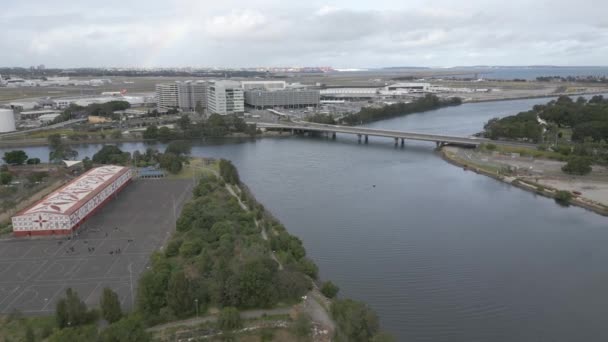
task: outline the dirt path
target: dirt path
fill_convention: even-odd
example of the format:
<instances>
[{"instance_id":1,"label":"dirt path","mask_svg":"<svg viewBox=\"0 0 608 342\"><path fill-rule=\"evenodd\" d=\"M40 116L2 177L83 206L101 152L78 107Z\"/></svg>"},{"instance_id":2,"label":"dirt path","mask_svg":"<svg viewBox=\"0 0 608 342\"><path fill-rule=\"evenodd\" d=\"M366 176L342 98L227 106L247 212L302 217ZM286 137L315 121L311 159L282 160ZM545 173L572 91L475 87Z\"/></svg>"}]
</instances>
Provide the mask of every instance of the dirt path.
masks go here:
<instances>
[{"instance_id":1,"label":"dirt path","mask_svg":"<svg viewBox=\"0 0 608 342\"><path fill-rule=\"evenodd\" d=\"M227 184L226 183L226 188L231 195L236 198L238 202L242 209L248 212L250 212L250 210L247 206L247 205L242 202L239 195L235 192L231 185ZM260 228L262 238L266 241L268 241L268 236L264 226L260 226L259 220L255 219L254 220L256 227ZM283 270L284 269L282 264L278 259L275 254L273 250L271 253L271 258L278 264L278 268L279 270ZM238 186L234 186L237 187L238 189ZM240 193L240 188L239 191Z\"/></svg>"},{"instance_id":2,"label":"dirt path","mask_svg":"<svg viewBox=\"0 0 608 342\"><path fill-rule=\"evenodd\" d=\"M177 327L193 327L204 323L217 321L217 315L208 315L204 316L180 321L176 321L169 323L158 325L147 329L147 331L152 332L157 332L165 329ZM262 310L253 310L241 311L240 314L241 318L246 319L252 319L259 318L265 315L269 316L278 315L288 315L292 308L288 307L289 308L281 308Z\"/></svg>"}]
</instances>

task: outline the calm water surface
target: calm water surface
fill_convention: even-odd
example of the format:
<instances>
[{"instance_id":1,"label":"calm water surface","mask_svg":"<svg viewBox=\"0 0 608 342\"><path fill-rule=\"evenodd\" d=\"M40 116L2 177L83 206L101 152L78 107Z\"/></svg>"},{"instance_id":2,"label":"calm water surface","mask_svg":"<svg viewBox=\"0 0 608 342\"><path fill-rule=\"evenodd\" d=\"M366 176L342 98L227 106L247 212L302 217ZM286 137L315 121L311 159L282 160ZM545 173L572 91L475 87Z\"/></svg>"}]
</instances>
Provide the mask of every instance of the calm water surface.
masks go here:
<instances>
[{"instance_id":1,"label":"calm water surface","mask_svg":"<svg viewBox=\"0 0 608 342\"><path fill-rule=\"evenodd\" d=\"M552 201L461 169L444 162L433 152L434 144L408 142L405 148L394 148L392 140L370 137L370 145L359 145L352 137L339 135L337 141L304 137L268 139L231 144L200 144L193 148L193 155L229 158L238 166L242 179L251 187L258 199L282 221L292 233L302 238L309 254L318 264L323 278L332 280L340 286L342 295L365 301L379 313L383 327L402 341L606 341L608 335L608 219L578 208L561 208ZM529 100L470 104L374 123L370 127L468 135L481 130L484 122L493 117L513 114L547 100ZM44 147L26 149L29 155L47 159L49 151ZM93 155L101 146L89 145L78 148L81 157ZM120 146L125 150L146 149L143 143L131 143Z\"/></svg>"}]
</instances>

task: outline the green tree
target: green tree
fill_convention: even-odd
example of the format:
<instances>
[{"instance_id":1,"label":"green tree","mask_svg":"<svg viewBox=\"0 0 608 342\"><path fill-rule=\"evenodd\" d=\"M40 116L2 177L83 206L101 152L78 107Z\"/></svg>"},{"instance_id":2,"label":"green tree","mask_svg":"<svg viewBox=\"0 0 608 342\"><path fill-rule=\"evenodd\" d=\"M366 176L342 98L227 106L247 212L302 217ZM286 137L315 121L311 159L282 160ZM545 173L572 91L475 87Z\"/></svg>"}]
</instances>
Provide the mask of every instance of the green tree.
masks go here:
<instances>
[{"instance_id":1,"label":"green tree","mask_svg":"<svg viewBox=\"0 0 608 342\"><path fill-rule=\"evenodd\" d=\"M163 126L158 129L158 133L157 138L161 141L166 141L171 140L173 136L172 132L168 127L164 126Z\"/></svg>"},{"instance_id":2,"label":"green tree","mask_svg":"<svg viewBox=\"0 0 608 342\"><path fill-rule=\"evenodd\" d=\"M144 324L140 317L133 315L125 317L109 326L101 333L100 340L102 342L146 342L151 340L150 334L146 332Z\"/></svg>"},{"instance_id":3,"label":"green tree","mask_svg":"<svg viewBox=\"0 0 608 342\"><path fill-rule=\"evenodd\" d=\"M179 318L186 317L191 314L194 308L194 299L192 295L192 289L189 281L183 271L178 271L173 274L170 279L167 294L167 304Z\"/></svg>"},{"instance_id":4,"label":"green tree","mask_svg":"<svg viewBox=\"0 0 608 342\"><path fill-rule=\"evenodd\" d=\"M195 112L200 115L204 114L204 108L201 101L197 101L196 104L195 108Z\"/></svg>"},{"instance_id":5,"label":"green tree","mask_svg":"<svg viewBox=\"0 0 608 342\"><path fill-rule=\"evenodd\" d=\"M50 150L49 159L52 162L58 163L63 160L70 159L74 159L78 156L78 152L69 147L69 145L64 144L59 134L50 134L47 139L49 143Z\"/></svg>"},{"instance_id":6,"label":"green tree","mask_svg":"<svg viewBox=\"0 0 608 342\"><path fill-rule=\"evenodd\" d=\"M91 170L89 169L93 168L93 162L89 157L85 157L82 161L84 170Z\"/></svg>"},{"instance_id":7,"label":"green tree","mask_svg":"<svg viewBox=\"0 0 608 342\"><path fill-rule=\"evenodd\" d=\"M117 294L109 288L105 287L102 294L100 300L101 314L104 319L110 323L114 323L122 318L122 311L119 299Z\"/></svg>"},{"instance_id":8,"label":"green tree","mask_svg":"<svg viewBox=\"0 0 608 342\"><path fill-rule=\"evenodd\" d=\"M41 160L38 158L31 158L27 160L27 164L31 165L35 165L40 164Z\"/></svg>"},{"instance_id":9,"label":"green tree","mask_svg":"<svg viewBox=\"0 0 608 342\"><path fill-rule=\"evenodd\" d=\"M143 138L146 139L157 139L158 137L158 127L155 125L151 125L147 127L143 134Z\"/></svg>"},{"instance_id":10,"label":"green tree","mask_svg":"<svg viewBox=\"0 0 608 342\"><path fill-rule=\"evenodd\" d=\"M580 175L584 175L589 174L592 170L591 166L592 162L591 158L585 157L576 156L569 159L567 163L562 167L562 171L569 174Z\"/></svg>"},{"instance_id":11,"label":"green tree","mask_svg":"<svg viewBox=\"0 0 608 342\"><path fill-rule=\"evenodd\" d=\"M48 338L48 342L75 342L92 341L96 341L98 337L97 327L93 325L87 325L89 326L66 328L57 330Z\"/></svg>"},{"instance_id":12,"label":"green tree","mask_svg":"<svg viewBox=\"0 0 608 342\"><path fill-rule=\"evenodd\" d=\"M88 312L86 305L79 297L77 293L70 288L66 289L66 297L59 300L56 306L56 315L57 325L61 328L77 326L88 323L95 318L94 312Z\"/></svg>"},{"instance_id":13,"label":"green tree","mask_svg":"<svg viewBox=\"0 0 608 342\"><path fill-rule=\"evenodd\" d=\"M184 131L190 129L192 124L189 116L187 115L182 115L178 121L177 122L178 126Z\"/></svg>"},{"instance_id":14,"label":"green tree","mask_svg":"<svg viewBox=\"0 0 608 342\"><path fill-rule=\"evenodd\" d=\"M394 337L389 334L384 332L380 332L373 336L371 342L394 342L396 341Z\"/></svg>"},{"instance_id":15,"label":"green tree","mask_svg":"<svg viewBox=\"0 0 608 342\"><path fill-rule=\"evenodd\" d=\"M9 184L12 181L13 177L11 173L7 172L0 172L0 184L5 185Z\"/></svg>"},{"instance_id":16,"label":"green tree","mask_svg":"<svg viewBox=\"0 0 608 342\"><path fill-rule=\"evenodd\" d=\"M165 151L165 153L172 153L178 156L186 156L190 154L192 145L186 141L180 140L176 140L178 141L172 141L167 147Z\"/></svg>"},{"instance_id":17,"label":"green tree","mask_svg":"<svg viewBox=\"0 0 608 342\"><path fill-rule=\"evenodd\" d=\"M238 185L240 183L240 179L236 168L229 160L221 159L219 162L220 175L224 180L225 181L230 184L234 184Z\"/></svg>"},{"instance_id":18,"label":"green tree","mask_svg":"<svg viewBox=\"0 0 608 342\"><path fill-rule=\"evenodd\" d=\"M241 327L242 323L239 311L233 307L226 307L220 311L217 322L218 328L224 331L228 331L237 329Z\"/></svg>"},{"instance_id":19,"label":"green tree","mask_svg":"<svg viewBox=\"0 0 608 342\"><path fill-rule=\"evenodd\" d=\"M14 150L9 152L5 152L3 159L5 163L13 165L21 165L25 163L27 161L28 157L26 153L22 150Z\"/></svg>"},{"instance_id":20,"label":"green tree","mask_svg":"<svg viewBox=\"0 0 608 342\"><path fill-rule=\"evenodd\" d=\"M25 335L25 342L35 342L36 340L34 332L31 326L29 324L26 326Z\"/></svg>"},{"instance_id":21,"label":"green tree","mask_svg":"<svg viewBox=\"0 0 608 342\"><path fill-rule=\"evenodd\" d=\"M379 323L377 315L366 305L360 302L355 301L348 299L343 300L336 300L332 303L330 311L332 316L337 326L335 338L336 341L341 341L364 342L369 341L379 330Z\"/></svg>"},{"instance_id":22,"label":"green tree","mask_svg":"<svg viewBox=\"0 0 608 342\"><path fill-rule=\"evenodd\" d=\"M180 157L172 153L164 153L160 158L160 159L159 163L161 168L168 170L171 173L176 174L180 172L182 168L182 161Z\"/></svg>"},{"instance_id":23,"label":"green tree","mask_svg":"<svg viewBox=\"0 0 608 342\"><path fill-rule=\"evenodd\" d=\"M337 295L339 291L339 287L334 284L330 281L325 281L327 282L324 282L321 288L321 292L327 297L329 298L333 298Z\"/></svg>"},{"instance_id":24,"label":"green tree","mask_svg":"<svg viewBox=\"0 0 608 342\"><path fill-rule=\"evenodd\" d=\"M114 145L104 145L98 152L93 155L92 161L97 164L113 164L126 165L130 160L130 153L121 151L121 149Z\"/></svg>"}]
</instances>

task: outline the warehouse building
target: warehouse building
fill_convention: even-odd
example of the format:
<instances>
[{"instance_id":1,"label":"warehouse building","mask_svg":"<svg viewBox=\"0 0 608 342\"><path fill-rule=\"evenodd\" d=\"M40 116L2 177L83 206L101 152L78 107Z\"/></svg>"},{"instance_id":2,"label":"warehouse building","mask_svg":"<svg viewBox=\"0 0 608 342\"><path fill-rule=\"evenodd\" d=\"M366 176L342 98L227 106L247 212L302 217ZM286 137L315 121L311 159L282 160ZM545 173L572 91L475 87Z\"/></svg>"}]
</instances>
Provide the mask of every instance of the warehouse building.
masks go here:
<instances>
[{"instance_id":1,"label":"warehouse building","mask_svg":"<svg viewBox=\"0 0 608 342\"><path fill-rule=\"evenodd\" d=\"M320 95L319 90L291 89L283 90L276 90L272 91L260 89L254 89L245 91L245 104L250 107L257 109L273 108L277 107L288 108L318 107L320 102Z\"/></svg>"},{"instance_id":2,"label":"warehouse building","mask_svg":"<svg viewBox=\"0 0 608 342\"><path fill-rule=\"evenodd\" d=\"M19 213L12 217L13 232L15 236L60 235L69 234L78 228L85 220L91 216L129 183L133 176L130 168L120 166L108 165L90 170Z\"/></svg>"},{"instance_id":3,"label":"warehouse building","mask_svg":"<svg viewBox=\"0 0 608 342\"><path fill-rule=\"evenodd\" d=\"M262 81L241 81L241 86L245 91L255 89L278 90L285 89L287 85L285 81L275 81L266 80Z\"/></svg>"}]
</instances>

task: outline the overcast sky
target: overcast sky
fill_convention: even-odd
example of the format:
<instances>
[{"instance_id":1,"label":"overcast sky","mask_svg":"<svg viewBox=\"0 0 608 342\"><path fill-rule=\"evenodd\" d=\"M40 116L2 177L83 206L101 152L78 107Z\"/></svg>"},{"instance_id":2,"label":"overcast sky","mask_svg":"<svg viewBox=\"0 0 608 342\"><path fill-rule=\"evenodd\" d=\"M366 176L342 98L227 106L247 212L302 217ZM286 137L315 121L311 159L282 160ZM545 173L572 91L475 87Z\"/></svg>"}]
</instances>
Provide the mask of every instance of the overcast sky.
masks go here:
<instances>
[{"instance_id":1,"label":"overcast sky","mask_svg":"<svg viewBox=\"0 0 608 342\"><path fill-rule=\"evenodd\" d=\"M44 64L49 67L120 66L214 66L223 67L284 66L333 66L339 68L402 66L523 65L541 64L562 65L608 65L608 0L508 0L433 0L347 0L341 1L293 0L3 0L0 15L0 66L26 66Z\"/></svg>"}]
</instances>

